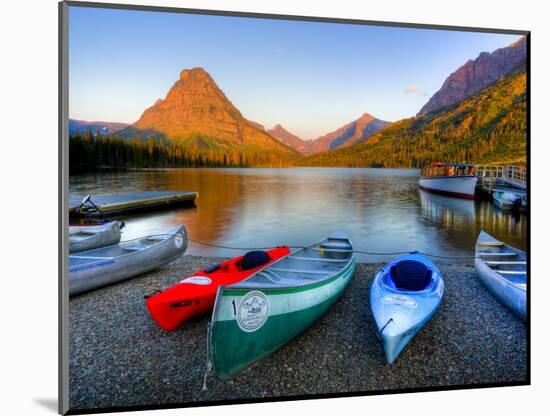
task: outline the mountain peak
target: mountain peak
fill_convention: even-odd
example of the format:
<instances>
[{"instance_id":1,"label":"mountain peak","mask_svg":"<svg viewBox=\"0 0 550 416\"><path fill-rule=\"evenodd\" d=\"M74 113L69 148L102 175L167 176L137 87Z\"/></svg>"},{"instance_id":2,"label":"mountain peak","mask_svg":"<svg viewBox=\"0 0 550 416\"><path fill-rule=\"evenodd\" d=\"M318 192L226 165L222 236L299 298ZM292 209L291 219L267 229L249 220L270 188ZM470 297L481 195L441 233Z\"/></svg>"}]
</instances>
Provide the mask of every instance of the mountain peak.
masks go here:
<instances>
[{"instance_id":1,"label":"mountain peak","mask_svg":"<svg viewBox=\"0 0 550 416\"><path fill-rule=\"evenodd\" d=\"M185 69L180 72L180 79L182 80L186 80L192 77L198 77L211 78L210 74L201 67L196 67L189 69Z\"/></svg>"},{"instance_id":2,"label":"mountain peak","mask_svg":"<svg viewBox=\"0 0 550 416\"><path fill-rule=\"evenodd\" d=\"M384 127L389 124L389 122L377 119L369 113L365 112L362 116L332 132L318 138L311 143L309 153L316 153L338 148L343 147L347 147L357 143L366 141L372 135Z\"/></svg>"},{"instance_id":3,"label":"mountain peak","mask_svg":"<svg viewBox=\"0 0 550 416\"><path fill-rule=\"evenodd\" d=\"M205 69L199 67L181 70L179 77L168 91L166 97L145 110L137 122L123 131L123 137L147 139L149 138L160 139L191 149L196 153L203 152L210 154L216 153L220 157L224 154L235 154L235 151L247 154L248 161L255 160L264 163L279 163L283 160L295 158L298 154L266 133L260 124L245 119L241 113L225 95Z\"/></svg>"},{"instance_id":4,"label":"mountain peak","mask_svg":"<svg viewBox=\"0 0 550 416\"><path fill-rule=\"evenodd\" d=\"M299 137L291 133L287 130L280 124L276 124L273 128L266 132L281 142L293 148L297 151L302 154L308 153L309 147L309 143L305 141Z\"/></svg>"},{"instance_id":5,"label":"mountain peak","mask_svg":"<svg viewBox=\"0 0 550 416\"><path fill-rule=\"evenodd\" d=\"M376 118L369 113L366 112L361 115L361 116L358 120L364 121L368 121L373 120Z\"/></svg>"},{"instance_id":6,"label":"mountain peak","mask_svg":"<svg viewBox=\"0 0 550 416\"><path fill-rule=\"evenodd\" d=\"M446 79L442 86L430 99L422 108L418 114L422 114L438 110L442 108L455 104L475 94L496 81L504 75L526 62L526 37L522 37L509 46L498 49L492 52L481 52L475 60L469 60L450 75Z\"/></svg>"},{"instance_id":7,"label":"mountain peak","mask_svg":"<svg viewBox=\"0 0 550 416\"><path fill-rule=\"evenodd\" d=\"M285 129L282 125L278 123L269 131L272 132L278 132L289 133L287 129Z\"/></svg>"},{"instance_id":8,"label":"mountain peak","mask_svg":"<svg viewBox=\"0 0 550 416\"><path fill-rule=\"evenodd\" d=\"M521 46L526 43L526 36L522 36L517 40L510 44L508 47L512 47Z\"/></svg>"}]
</instances>

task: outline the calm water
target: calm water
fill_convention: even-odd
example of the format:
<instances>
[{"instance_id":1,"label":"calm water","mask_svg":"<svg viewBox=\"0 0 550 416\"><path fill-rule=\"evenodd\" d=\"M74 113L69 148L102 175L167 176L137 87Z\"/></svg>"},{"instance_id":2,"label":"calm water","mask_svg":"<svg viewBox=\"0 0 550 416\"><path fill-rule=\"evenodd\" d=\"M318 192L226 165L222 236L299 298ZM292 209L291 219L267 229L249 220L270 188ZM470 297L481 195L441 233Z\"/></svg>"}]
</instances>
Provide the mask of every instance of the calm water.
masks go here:
<instances>
[{"instance_id":1,"label":"calm water","mask_svg":"<svg viewBox=\"0 0 550 416\"><path fill-rule=\"evenodd\" d=\"M472 255L478 233L482 229L515 246L526 249L527 217L503 213L488 200L470 201L436 195L417 189L419 170L389 169L357 169L297 168L293 169L180 169L115 172L70 176L70 197L81 197L86 195L153 190L196 191L199 195L194 208L180 208L125 217L126 225L122 239L129 239L160 231L175 224L184 223L193 239L229 246L248 247L309 244L324 237L332 230L340 228L347 230L357 249L374 252L388 252L416 250L442 255L457 256ZM190 244L189 254L213 256L236 256L239 252ZM393 256L372 256L358 255L358 261L376 262L389 260Z\"/></svg>"}]
</instances>

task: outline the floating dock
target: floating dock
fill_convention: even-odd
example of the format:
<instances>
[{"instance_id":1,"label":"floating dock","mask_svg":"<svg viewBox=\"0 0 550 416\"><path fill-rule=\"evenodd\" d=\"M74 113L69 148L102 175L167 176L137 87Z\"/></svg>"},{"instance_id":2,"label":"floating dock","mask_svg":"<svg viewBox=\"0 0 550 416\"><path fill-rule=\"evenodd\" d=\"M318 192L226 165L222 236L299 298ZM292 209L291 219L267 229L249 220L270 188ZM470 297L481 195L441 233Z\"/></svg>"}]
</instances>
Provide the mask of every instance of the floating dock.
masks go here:
<instances>
[{"instance_id":1,"label":"floating dock","mask_svg":"<svg viewBox=\"0 0 550 416\"><path fill-rule=\"evenodd\" d=\"M525 195L527 190L527 171L524 167L495 165L481 165L476 167L476 175L478 178L478 189L483 192L491 196L493 192L504 191L511 191L521 196Z\"/></svg>"},{"instance_id":2,"label":"floating dock","mask_svg":"<svg viewBox=\"0 0 550 416\"><path fill-rule=\"evenodd\" d=\"M121 194L103 195L92 195L86 203L82 205L83 199L73 199L69 201L69 216L91 217L127 214L141 211L171 208L175 206L188 205L192 205L198 196L198 192L150 191L148 192L141 192Z\"/></svg>"}]
</instances>

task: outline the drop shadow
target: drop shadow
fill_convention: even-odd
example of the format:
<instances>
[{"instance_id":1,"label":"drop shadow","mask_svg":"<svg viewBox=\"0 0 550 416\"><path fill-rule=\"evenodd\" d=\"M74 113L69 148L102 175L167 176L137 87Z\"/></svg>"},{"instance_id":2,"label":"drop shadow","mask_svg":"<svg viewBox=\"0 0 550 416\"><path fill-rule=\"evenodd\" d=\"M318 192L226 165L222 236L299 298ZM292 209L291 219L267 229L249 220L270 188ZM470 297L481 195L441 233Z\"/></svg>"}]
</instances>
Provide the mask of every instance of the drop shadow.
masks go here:
<instances>
[{"instance_id":1,"label":"drop shadow","mask_svg":"<svg viewBox=\"0 0 550 416\"><path fill-rule=\"evenodd\" d=\"M58 400L55 398L36 398L35 397L34 402L46 409L56 414L57 414L58 410Z\"/></svg>"}]
</instances>

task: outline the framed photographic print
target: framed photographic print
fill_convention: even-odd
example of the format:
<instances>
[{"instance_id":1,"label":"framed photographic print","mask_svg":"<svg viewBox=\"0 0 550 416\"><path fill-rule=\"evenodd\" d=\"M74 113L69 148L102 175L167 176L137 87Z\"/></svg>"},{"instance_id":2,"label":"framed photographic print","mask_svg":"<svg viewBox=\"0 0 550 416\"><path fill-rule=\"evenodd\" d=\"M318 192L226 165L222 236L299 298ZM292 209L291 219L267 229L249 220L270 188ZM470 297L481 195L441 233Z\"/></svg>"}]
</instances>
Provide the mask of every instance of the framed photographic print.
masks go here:
<instances>
[{"instance_id":1,"label":"framed photographic print","mask_svg":"<svg viewBox=\"0 0 550 416\"><path fill-rule=\"evenodd\" d=\"M59 4L60 42L60 413L86 413L366 395L529 384L530 239L529 122L530 31L230 12L66 1Z\"/></svg>"}]
</instances>

